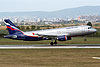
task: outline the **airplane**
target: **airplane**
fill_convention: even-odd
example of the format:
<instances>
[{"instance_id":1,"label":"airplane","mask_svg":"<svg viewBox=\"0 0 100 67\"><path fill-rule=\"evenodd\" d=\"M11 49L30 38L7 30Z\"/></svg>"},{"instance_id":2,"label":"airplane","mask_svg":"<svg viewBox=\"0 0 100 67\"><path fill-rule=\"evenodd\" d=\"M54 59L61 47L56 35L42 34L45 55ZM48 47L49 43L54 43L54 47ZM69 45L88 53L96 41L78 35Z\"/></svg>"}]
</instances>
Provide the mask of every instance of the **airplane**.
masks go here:
<instances>
[{"instance_id":1,"label":"airplane","mask_svg":"<svg viewBox=\"0 0 100 67\"><path fill-rule=\"evenodd\" d=\"M31 41L49 40L51 40L50 46L51 45L52 47L55 43L55 46L57 44L57 40L60 41L65 41L73 39L71 38L74 37L79 36L83 36L95 33L98 31L94 28L93 28L90 26L85 25L79 26L66 27L62 28L51 29L41 30L34 31L24 32L17 28L17 26L16 26L12 23L13 22L8 19L4 19L5 22L4 22L7 27L9 33L10 34L3 37L6 38L18 40ZM52 41L55 40L55 42Z\"/></svg>"}]
</instances>

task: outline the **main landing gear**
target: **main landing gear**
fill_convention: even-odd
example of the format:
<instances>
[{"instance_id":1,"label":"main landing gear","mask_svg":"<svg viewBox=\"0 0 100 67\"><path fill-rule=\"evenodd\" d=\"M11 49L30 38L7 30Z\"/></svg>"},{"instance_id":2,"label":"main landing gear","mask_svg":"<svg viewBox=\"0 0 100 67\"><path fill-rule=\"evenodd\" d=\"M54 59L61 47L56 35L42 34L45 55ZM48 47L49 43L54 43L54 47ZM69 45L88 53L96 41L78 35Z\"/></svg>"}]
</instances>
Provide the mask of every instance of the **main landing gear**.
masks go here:
<instances>
[{"instance_id":1,"label":"main landing gear","mask_svg":"<svg viewBox=\"0 0 100 67\"><path fill-rule=\"evenodd\" d=\"M57 41L56 38L54 43L52 38L50 45L52 46L57 45Z\"/></svg>"}]
</instances>

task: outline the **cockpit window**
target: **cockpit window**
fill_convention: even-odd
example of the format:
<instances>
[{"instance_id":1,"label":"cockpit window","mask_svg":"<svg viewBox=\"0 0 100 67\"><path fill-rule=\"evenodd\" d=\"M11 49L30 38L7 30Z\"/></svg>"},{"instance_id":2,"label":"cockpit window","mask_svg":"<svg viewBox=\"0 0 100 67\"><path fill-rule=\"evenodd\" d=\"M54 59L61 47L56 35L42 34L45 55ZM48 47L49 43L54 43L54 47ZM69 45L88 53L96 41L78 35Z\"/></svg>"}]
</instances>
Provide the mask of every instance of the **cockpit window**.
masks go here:
<instances>
[{"instance_id":1,"label":"cockpit window","mask_svg":"<svg viewBox=\"0 0 100 67\"><path fill-rule=\"evenodd\" d=\"M91 29L93 27L88 27L88 29Z\"/></svg>"}]
</instances>

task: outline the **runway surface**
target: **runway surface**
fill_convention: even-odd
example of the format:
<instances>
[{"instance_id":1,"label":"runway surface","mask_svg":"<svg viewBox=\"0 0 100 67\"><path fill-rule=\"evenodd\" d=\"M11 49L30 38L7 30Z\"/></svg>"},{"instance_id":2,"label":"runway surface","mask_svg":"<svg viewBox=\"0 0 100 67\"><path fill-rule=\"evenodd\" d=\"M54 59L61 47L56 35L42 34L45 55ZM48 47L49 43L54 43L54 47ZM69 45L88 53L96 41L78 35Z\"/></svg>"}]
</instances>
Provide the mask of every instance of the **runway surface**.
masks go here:
<instances>
[{"instance_id":1,"label":"runway surface","mask_svg":"<svg viewBox=\"0 0 100 67\"><path fill-rule=\"evenodd\" d=\"M39 49L43 48L44 49L57 48L100 48L100 45L94 45L96 44L92 45L94 44L90 45L81 45L77 44L79 45L75 44L73 45L59 45L55 46L43 45L0 45L0 49Z\"/></svg>"}]
</instances>

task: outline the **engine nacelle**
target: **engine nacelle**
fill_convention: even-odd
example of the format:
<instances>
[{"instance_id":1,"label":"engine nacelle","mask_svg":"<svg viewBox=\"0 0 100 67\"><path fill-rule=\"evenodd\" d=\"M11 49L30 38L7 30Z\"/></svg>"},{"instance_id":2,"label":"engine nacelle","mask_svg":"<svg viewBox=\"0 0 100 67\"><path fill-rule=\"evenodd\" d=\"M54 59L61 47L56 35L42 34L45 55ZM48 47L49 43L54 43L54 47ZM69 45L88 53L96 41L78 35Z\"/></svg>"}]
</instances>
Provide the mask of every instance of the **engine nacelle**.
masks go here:
<instances>
[{"instance_id":1,"label":"engine nacelle","mask_svg":"<svg viewBox=\"0 0 100 67\"><path fill-rule=\"evenodd\" d=\"M58 39L58 41L64 41L71 40L71 37L64 35L65 36L60 36L56 39Z\"/></svg>"}]
</instances>

